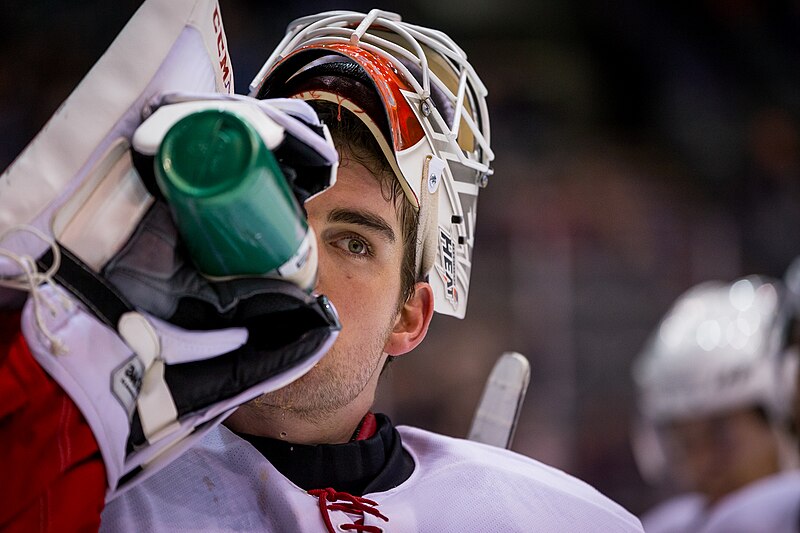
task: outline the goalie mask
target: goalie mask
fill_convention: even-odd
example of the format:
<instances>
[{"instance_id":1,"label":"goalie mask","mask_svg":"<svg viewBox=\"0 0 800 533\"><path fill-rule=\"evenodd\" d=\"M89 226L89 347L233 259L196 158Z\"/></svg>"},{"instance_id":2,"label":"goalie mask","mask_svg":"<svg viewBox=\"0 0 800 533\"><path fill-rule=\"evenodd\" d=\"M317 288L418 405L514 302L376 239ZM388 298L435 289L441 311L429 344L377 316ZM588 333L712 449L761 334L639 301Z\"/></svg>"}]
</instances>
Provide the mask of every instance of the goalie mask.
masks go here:
<instances>
[{"instance_id":1,"label":"goalie mask","mask_svg":"<svg viewBox=\"0 0 800 533\"><path fill-rule=\"evenodd\" d=\"M251 95L261 98L292 97L310 101L327 101L352 111L372 133L403 188L406 198L419 213L416 265L418 280L427 277L435 292L435 311L462 318L466 310L479 188L487 184L493 154L490 148L489 123L485 99L487 90L468 62L465 53L443 33L403 22L397 14L374 10L367 14L343 11L330 12L299 19L290 24L286 35L251 84Z\"/></svg>"}]
</instances>

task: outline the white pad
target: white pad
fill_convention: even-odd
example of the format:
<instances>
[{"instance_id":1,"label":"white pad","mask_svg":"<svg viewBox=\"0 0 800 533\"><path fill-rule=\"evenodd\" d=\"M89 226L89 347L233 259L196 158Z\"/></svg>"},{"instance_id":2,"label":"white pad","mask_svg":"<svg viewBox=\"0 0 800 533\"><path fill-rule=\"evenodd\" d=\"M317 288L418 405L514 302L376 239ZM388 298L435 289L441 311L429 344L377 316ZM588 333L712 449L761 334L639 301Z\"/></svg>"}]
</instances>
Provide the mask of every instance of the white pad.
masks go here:
<instances>
[{"instance_id":1,"label":"white pad","mask_svg":"<svg viewBox=\"0 0 800 533\"><path fill-rule=\"evenodd\" d=\"M47 248L47 243L26 232L13 231L20 225L33 226L52 237L50 225L53 215L81 185L100 159L119 138L130 139L135 129L141 122L143 108L155 95L170 91L233 92L233 77L217 0L146 0L112 44L41 131L0 178L0 246L18 256L39 257ZM20 274L17 263L0 256L0 277ZM0 292L0 304L4 303L4 293Z\"/></svg>"},{"instance_id":2,"label":"white pad","mask_svg":"<svg viewBox=\"0 0 800 533\"><path fill-rule=\"evenodd\" d=\"M236 114L251 125L259 135L268 149L273 150L284 140L284 130L275 122L267 117L255 104L256 100L248 101L198 100L178 103L159 107L135 132L133 138L133 147L142 154L152 156L156 154L161 143L168 130L184 117L197 112L209 110L227 111Z\"/></svg>"}]
</instances>

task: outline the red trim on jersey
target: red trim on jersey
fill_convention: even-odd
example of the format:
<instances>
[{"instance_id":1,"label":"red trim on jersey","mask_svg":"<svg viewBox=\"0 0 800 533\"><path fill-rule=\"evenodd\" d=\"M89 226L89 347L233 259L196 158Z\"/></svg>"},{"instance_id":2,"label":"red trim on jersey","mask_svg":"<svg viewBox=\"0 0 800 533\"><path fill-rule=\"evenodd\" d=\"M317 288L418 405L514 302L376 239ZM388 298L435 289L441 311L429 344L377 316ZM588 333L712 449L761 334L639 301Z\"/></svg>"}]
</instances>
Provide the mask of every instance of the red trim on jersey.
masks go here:
<instances>
[{"instance_id":1,"label":"red trim on jersey","mask_svg":"<svg viewBox=\"0 0 800 533\"><path fill-rule=\"evenodd\" d=\"M0 436L0 471L4 475L0 495L0 529L4 532L96 531L99 527L106 486L106 474L97 444L89 426L68 395L43 370L32 356L20 330L20 316L18 312L0 312Z\"/></svg>"},{"instance_id":2,"label":"red trim on jersey","mask_svg":"<svg viewBox=\"0 0 800 533\"><path fill-rule=\"evenodd\" d=\"M375 415L370 410L364 417L360 423L358 428L351 441L365 440L375 435L378 427Z\"/></svg>"}]
</instances>

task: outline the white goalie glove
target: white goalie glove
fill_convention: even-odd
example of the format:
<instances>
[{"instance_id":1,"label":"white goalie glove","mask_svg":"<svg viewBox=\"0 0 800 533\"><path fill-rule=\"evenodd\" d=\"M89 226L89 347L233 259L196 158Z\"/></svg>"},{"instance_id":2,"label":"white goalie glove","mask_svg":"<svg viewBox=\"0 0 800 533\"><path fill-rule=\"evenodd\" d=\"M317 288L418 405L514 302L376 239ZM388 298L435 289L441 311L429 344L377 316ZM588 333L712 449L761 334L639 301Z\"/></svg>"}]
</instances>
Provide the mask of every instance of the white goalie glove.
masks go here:
<instances>
[{"instance_id":1,"label":"white goalie glove","mask_svg":"<svg viewBox=\"0 0 800 533\"><path fill-rule=\"evenodd\" d=\"M317 335L315 339L306 338L307 347L288 353L265 353L247 347L248 332L244 327L204 332L182 330L146 314L131 312L121 316L118 333L102 323L67 292L58 286L46 285L38 288L37 304L31 297L23 310L22 330L32 354L43 367L71 397L87 420L98 443L105 465L110 490L122 488L133 480L140 481L167 464L239 405L263 393L284 386L303 374L325 353L335 336ZM35 305L45 306L37 321Z\"/></svg>"},{"instance_id":2,"label":"white goalie glove","mask_svg":"<svg viewBox=\"0 0 800 533\"><path fill-rule=\"evenodd\" d=\"M225 109L250 121L282 172L281 185L301 220L303 201L333 183L338 157L324 127L305 103L279 100L264 101L233 95L233 75L219 8L215 0L147 0L42 130L0 178L0 309L23 309L20 327L35 359L75 402L91 427L106 467L110 497L158 470L241 403L294 380L311 367L334 341L340 328L335 311L325 297L308 294L316 275L313 234L290 263L298 268L250 272L248 277L227 276L223 279L205 276L172 214L174 210L154 180L154 152L179 109ZM265 225L262 234L269 239L271 226ZM30 292L26 302L19 290Z\"/></svg>"},{"instance_id":3,"label":"white goalie glove","mask_svg":"<svg viewBox=\"0 0 800 533\"><path fill-rule=\"evenodd\" d=\"M75 402L87 420L98 443L106 468L110 498L159 470L244 402L288 384L305 373L321 358L334 341L340 328L335 310L324 296L315 296L274 272L267 277L252 276L215 281L207 279L194 267L163 199L153 198L128 239L105 263L98 263L96 251L106 240L91 238L106 205L99 185L91 195L76 194L59 213L68 212L71 217L51 244L51 250L38 259L39 273L30 257L24 259L9 249L0 250L26 272L14 286L31 290L22 314L22 330L33 356ZM302 103L239 101L226 101L224 107L251 106L269 110L281 123L263 115L274 133L271 147L288 174L298 202L328 186L336 166L336 153L312 111ZM129 167L127 177L146 174L147 151L139 153L141 173ZM192 104L213 108L222 102L214 98ZM85 230L70 229L79 222ZM309 265L315 277L316 260ZM70 234L83 236L70 241Z\"/></svg>"}]
</instances>

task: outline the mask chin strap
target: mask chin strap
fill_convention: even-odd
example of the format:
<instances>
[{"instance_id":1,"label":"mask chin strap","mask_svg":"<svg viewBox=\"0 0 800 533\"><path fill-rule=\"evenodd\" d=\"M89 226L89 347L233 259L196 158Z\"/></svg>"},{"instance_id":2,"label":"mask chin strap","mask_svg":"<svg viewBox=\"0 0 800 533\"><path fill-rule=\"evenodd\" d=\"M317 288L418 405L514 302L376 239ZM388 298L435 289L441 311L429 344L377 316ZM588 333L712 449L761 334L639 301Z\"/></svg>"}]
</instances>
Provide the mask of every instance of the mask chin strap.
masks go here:
<instances>
[{"instance_id":1,"label":"mask chin strap","mask_svg":"<svg viewBox=\"0 0 800 533\"><path fill-rule=\"evenodd\" d=\"M421 178L419 219L418 224L418 234L416 250L416 275L427 277L434 266L437 252L438 209L440 184L443 178L444 162L436 156L428 156L425 161Z\"/></svg>"}]
</instances>

